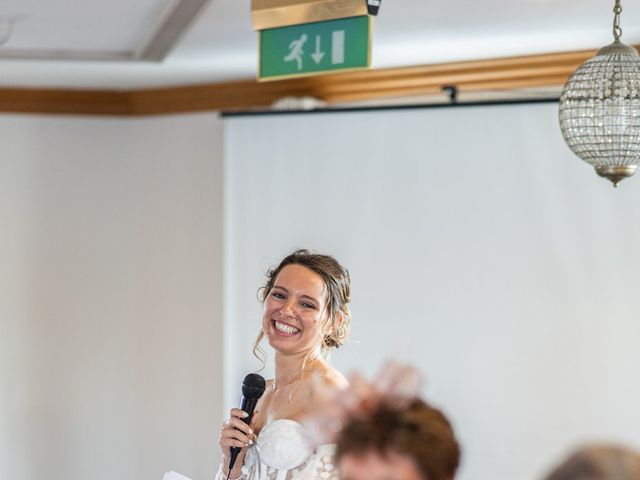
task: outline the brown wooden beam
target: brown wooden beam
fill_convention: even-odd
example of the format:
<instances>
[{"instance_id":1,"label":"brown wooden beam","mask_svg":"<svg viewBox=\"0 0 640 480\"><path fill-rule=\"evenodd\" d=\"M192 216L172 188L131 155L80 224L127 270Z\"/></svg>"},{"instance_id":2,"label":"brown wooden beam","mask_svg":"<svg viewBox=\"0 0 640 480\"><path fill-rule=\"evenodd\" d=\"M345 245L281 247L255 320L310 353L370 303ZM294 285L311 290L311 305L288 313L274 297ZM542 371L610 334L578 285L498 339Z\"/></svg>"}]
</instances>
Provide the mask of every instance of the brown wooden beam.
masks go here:
<instances>
[{"instance_id":1,"label":"brown wooden beam","mask_svg":"<svg viewBox=\"0 0 640 480\"><path fill-rule=\"evenodd\" d=\"M266 107L284 96L312 96L333 104L382 98L422 95L438 93L444 85L456 85L459 91L508 90L562 85L571 73L582 63L595 54L595 50L588 50L439 64L359 71L260 83L253 80L248 80L201 85L119 91L101 90L39 89L0 88L0 111L5 112L134 116L225 110L242 110Z\"/></svg>"},{"instance_id":2,"label":"brown wooden beam","mask_svg":"<svg viewBox=\"0 0 640 480\"><path fill-rule=\"evenodd\" d=\"M131 110L129 103L129 93L125 92L101 90L37 89L13 88L0 88L0 111L14 113L66 114L89 115L131 115Z\"/></svg>"},{"instance_id":3,"label":"brown wooden beam","mask_svg":"<svg viewBox=\"0 0 640 480\"><path fill-rule=\"evenodd\" d=\"M254 81L242 81L185 87L138 90L129 92L132 109L132 113L136 115L147 115L214 110L225 110L248 109L255 107L265 107L281 97L290 95L299 96L310 95L311 88L307 79L300 79L296 81L288 81L261 83Z\"/></svg>"}]
</instances>

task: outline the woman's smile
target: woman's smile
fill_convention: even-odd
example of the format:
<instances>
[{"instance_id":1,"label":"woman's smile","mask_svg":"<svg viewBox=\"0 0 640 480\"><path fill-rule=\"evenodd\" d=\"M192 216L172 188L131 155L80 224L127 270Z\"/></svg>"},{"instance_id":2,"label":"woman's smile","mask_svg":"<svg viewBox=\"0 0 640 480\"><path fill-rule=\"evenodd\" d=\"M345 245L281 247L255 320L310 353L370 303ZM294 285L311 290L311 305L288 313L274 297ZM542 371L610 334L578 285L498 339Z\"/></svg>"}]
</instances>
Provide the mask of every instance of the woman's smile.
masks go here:
<instances>
[{"instance_id":1,"label":"woman's smile","mask_svg":"<svg viewBox=\"0 0 640 480\"><path fill-rule=\"evenodd\" d=\"M300 329L285 323L276 320L272 320L271 322L275 332L280 335L285 336L292 336L300 332Z\"/></svg>"}]
</instances>

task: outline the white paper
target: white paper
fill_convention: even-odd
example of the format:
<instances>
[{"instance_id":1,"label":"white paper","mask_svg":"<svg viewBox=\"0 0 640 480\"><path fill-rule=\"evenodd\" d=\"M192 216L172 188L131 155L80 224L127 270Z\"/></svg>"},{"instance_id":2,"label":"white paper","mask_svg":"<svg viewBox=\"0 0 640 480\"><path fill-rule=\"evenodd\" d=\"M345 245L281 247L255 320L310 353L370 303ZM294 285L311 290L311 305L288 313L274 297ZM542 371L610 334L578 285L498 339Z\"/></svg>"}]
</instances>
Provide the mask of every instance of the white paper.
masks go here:
<instances>
[{"instance_id":1,"label":"white paper","mask_svg":"<svg viewBox=\"0 0 640 480\"><path fill-rule=\"evenodd\" d=\"M178 473L173 471L171 471L164 474L163 480L190 480L189 478Z\"/></svg>"}]
</instances>

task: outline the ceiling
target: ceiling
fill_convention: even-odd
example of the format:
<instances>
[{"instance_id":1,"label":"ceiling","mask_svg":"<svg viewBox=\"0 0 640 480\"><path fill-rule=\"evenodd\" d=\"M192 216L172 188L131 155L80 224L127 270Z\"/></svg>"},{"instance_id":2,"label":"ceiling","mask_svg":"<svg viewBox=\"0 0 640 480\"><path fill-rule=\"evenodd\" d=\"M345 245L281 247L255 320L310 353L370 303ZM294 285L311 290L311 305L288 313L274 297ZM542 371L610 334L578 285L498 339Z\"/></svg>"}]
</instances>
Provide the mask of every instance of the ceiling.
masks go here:
<instances>
[{"instance_id":1,"label":"ceiling","mask_svg":"<svg viewBox=\"0 0 640 480\"><path fill-rule=\"evenodd\" d=\"M257 35L252 29L249 0L0 0L0 20L9 19L13 24L12 33L0 50L0 87L22 87L125 90L130 89L206 84L255 78L257 59ZM372 65L375 69L597 48L612 41L611 31L613 0L442 0L384 0L374 23ZM640 0L622 0L623 41L630 44L640 44Z\"/></svg>"}]
</instances>

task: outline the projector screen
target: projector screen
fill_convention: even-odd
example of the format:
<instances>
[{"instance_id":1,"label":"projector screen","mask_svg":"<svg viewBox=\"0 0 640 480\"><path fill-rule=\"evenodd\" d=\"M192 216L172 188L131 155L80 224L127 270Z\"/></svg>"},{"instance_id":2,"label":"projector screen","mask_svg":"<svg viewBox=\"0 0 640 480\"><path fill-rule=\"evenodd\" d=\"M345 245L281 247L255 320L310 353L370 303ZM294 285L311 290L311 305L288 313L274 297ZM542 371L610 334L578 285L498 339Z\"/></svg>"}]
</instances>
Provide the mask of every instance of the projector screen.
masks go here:
<instances>
[{"instance_id":1,"label":"projector screen","mask_svg":"<svg viewBox=\"0 0 640 480\"><path fill-rule=\"evenodd\" d=\"M261 366L250 352L261 321L257 290L264 282L264 272L297 246L335 255L352 272L352 340L333 356L332 362L344 373L356 368L371 376L387 358L418 365L425 377L424 397L444 410L451 419L463 447L463 463L457 479L538 480L569 448L593 440L610 440L640 445L640 296L636 293L640 275L639 178L631 178L615 189L569 151L559 133L556 103L339 113L233 117L225 118L225 387L227 407L236 405L242 375Z\"/></svg>"}]
</instances>

